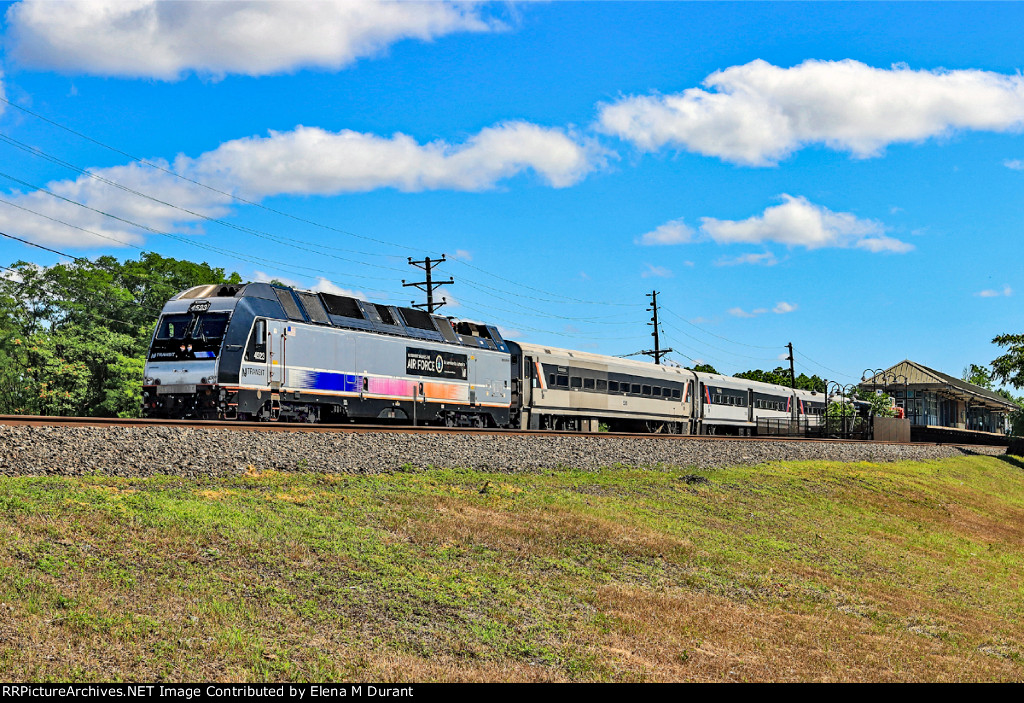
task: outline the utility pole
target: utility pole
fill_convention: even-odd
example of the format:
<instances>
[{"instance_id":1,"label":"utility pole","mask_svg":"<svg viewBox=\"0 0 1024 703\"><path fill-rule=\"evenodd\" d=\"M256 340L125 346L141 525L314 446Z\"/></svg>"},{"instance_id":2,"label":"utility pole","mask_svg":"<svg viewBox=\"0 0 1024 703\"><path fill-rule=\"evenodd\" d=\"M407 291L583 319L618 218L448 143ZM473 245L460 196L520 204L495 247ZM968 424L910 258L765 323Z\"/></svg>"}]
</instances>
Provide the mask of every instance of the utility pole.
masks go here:
<instances>
[{"instance_id":1,"label":"utility pole","mask_svg":"<svg viewBox=\"0 0 1024 703\"><path fill-rule=\"evenodd\" d=\"M788 360L790 365L791 388L795 390L795 381L794 362L793 347L792 343L788 343L787 345L789 352Z\"/></svg>"},{"instance_id":2,"label":"utility pole","mask_svg":"<svg viewBox=\"0 0 1024 703\"><path fill-rule=\"evenodd\" d=\"M454 280L450 277L448 281L433 281L432 276L433 268L446 261L446 255L442 254L442 258L433 260L428 256L422 261L413 261L411 257L407 257L409 265L425 270L425 281L408 283L403 279L402 281L403 287L415 287L426 292L427 298L426 304L418 304L411 300L410 304L415 308L425 308L428 313L432 313L448 302L443 297L440 302L435 303L433 293L434 289L444 285L454 284Z\"/></svg>"},{"instance_id":3,"label":"utility pole","mask_svg":"<svg viewBox=\"0 0 1024 703\"><path fill-rule=\"evenodd\" d=\"M660 365L660 361L661 357L673 351L671 348L663 351L660 347L658 312L657 299L658 291L653 291L646 296L651 298L651 308L646 309L653 312L652 321L646 324L654 328L652 335L654 338L654 350L644 350L641 354L653 356L655 365Z\"/></svg>"}]
</instances>

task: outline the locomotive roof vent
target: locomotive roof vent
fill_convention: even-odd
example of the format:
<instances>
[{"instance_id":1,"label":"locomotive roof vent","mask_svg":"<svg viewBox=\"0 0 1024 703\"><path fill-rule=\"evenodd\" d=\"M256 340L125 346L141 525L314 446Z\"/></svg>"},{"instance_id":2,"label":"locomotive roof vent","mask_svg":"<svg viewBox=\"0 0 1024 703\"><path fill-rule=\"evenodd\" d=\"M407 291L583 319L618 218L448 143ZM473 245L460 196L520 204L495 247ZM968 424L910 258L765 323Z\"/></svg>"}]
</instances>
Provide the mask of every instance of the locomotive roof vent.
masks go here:
<instances>
[{"instance_id":1,"label":"locomotive roof vent","mask_svg":"<svg viewBox=\"0 0 1024 703\"><path fill-rule=\"evenodd\" d=\"M194 299L216 297L234 297L246 286L242 285L212 284L207 284L193 287L180 294L179 299Z\"/></svg>"}]
</instances>

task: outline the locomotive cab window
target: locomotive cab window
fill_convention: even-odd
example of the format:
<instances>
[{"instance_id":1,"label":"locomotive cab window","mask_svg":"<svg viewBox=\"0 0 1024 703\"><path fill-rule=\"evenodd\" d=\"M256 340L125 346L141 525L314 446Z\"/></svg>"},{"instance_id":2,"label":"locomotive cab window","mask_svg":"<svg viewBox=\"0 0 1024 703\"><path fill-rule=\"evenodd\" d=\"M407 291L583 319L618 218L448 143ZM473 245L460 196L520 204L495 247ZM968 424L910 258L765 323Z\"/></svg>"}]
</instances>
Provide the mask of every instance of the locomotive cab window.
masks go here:
<instances>
[{"instance_id":1,"label":"locomotive cab window","mask_svg":"<svg viewBox=\"0 0 1024 703\"><path fill-rule=\"evenodd\" d=\"M162 320L157 335L157 339L184 339L188 327L192 320L192 314L181 314L179 315L166 315Z\"/></svg>"}]
</instances>

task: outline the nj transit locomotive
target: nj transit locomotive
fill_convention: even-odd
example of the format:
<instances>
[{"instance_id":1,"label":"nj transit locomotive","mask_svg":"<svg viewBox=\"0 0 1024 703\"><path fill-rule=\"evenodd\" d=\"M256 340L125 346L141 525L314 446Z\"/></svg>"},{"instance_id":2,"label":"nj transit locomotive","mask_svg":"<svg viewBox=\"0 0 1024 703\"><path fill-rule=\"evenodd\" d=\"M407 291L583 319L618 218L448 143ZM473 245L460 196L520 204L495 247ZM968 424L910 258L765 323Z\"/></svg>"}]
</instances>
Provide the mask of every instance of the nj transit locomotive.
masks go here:
<instances>
[{"instance_id":1,"label":"nj transit locomotive","mask_svg":"<svg viewBox=\"0 0 1024 703\"><path fill-rule=\"evenodd\" d=\"M327 293L311 293L263 283L241 285L206 285L184 291L166 303L155 331L144 372L143 414L152 417L312 422L395 422L452 426L595 431L603 424L610 430L694 434L752 434L760 418L786 419L825 412L824 396L774 385L606 356L504 340L495 327Z\"/></svg>"}]
</instances>

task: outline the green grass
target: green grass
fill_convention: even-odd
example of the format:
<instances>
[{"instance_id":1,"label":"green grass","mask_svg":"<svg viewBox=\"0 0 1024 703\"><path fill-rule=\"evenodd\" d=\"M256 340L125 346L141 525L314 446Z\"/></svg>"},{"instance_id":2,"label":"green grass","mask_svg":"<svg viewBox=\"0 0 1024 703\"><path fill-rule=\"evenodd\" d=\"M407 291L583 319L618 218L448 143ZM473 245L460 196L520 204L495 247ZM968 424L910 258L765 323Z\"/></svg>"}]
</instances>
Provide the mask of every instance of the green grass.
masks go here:
<instances>
[{"instance_id":1,"label":"green grass","mask_svg":"<svg viewBox=\"0 0 1024 703\"><path fill-rule=\"evenodd\" d=\"M0 668L9 680L297 680L1019 680L1024 677L1024 469L1012 458L966 457L939 461L891 464L791 462L699 472L708 483L686 483L693 470L612 468L597 472L564 470L510 476L463 470L406 471L372 477L260 472L199 482L172 477L0 478Z\"/></svg>"}]
</instances>

